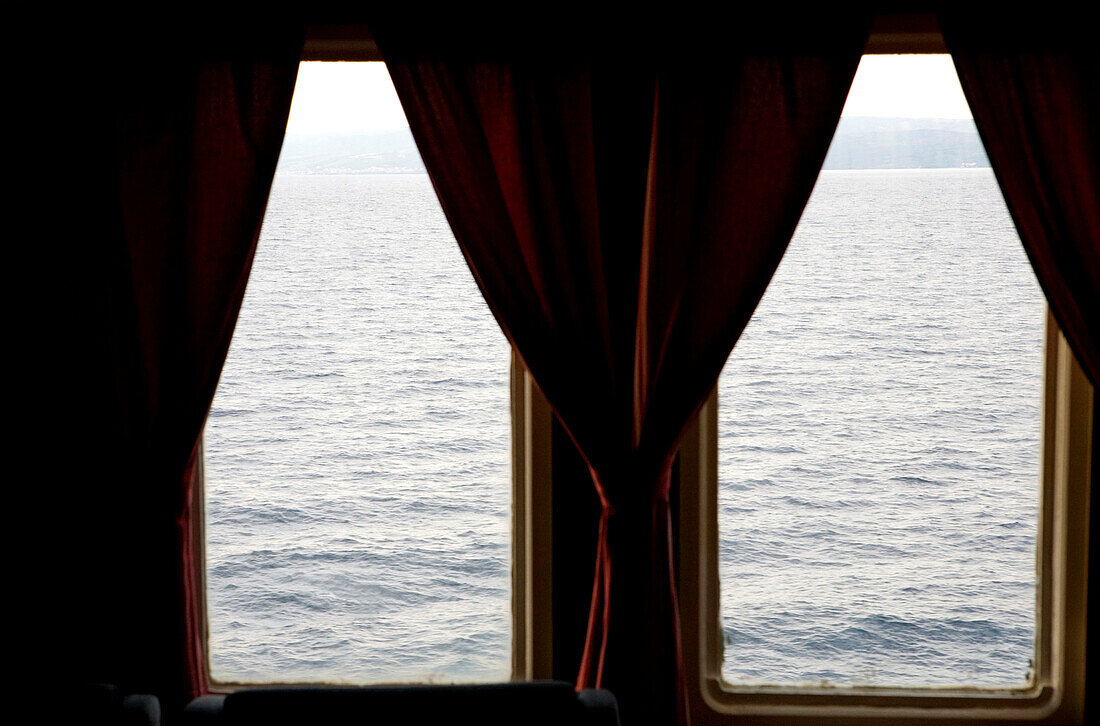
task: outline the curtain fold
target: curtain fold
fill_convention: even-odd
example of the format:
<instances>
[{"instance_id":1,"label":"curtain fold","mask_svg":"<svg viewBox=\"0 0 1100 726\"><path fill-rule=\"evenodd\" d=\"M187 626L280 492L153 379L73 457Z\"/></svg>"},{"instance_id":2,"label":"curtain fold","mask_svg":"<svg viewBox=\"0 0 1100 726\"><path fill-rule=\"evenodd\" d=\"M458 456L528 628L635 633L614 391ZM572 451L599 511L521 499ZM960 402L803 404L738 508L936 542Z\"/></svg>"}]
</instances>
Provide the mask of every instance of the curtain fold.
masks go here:
<instances>
[{"instance_id":1,"label":"curtain fold","mask_svg":"<svg viewBox=\"0 0 1100 726\"><path fill-rule=\"evenodd\" d=\"M669 499L670 471L683 430L717 380L720 370L779 263L820 169L866 40L870 15L833 13L781 23L745 23L733 34L700 20L577 26L551 21L511 33L468 19L439 32L380 16L370 22L445 213L486 301L588 464L602 504L588 633L577 685L610 688L619 698L625 724L686 722Z\"/></svg>"},{"instance_id":2,"label":"curtain fold","mask_svg":"<svg viewBox=\"0 0 1100 726\"><path fill-rule=\"evenodd\" d=\"M984 17L971 11L940 12L938 19L985 148L1024 247L1053 314L1081 366L1094 388L1100 383L1100 53L1091 16L1084 13L1028 9L1022 13ZM1100 418L1100 398L1094 398L1090 487L1092 532L1096 532L1097 494L1100 477ZM1096 600L1097 558L1089 557L1089 601ZM1096 669L1086 657L1086 694L1091 693ZM1085 711L1095 711L1095 705L1086 697ZM1094 555L1095 535L1090 541L1090 555Z\"/></svg>"},{"instance_id":3,"label":"curtain fold","mask_svg":"<svg viewBox=\"0 0 1100 726\"><path fill-rule=\"evenodd\" d=\"M1024 247L1054 315L1094 387L1100 380L1100 53L1094 37L1082 37L1081 28L1092 27L1083 15L1078 23L1061 13L1056 19L1040 13L993 19L963 12L947 13L939 15L946 41L987 152Z\"/></svg>"},{"instance_id":4,"label":"curtain fold","mask_svg":"<svg viewBox=\"0 0 1100 726\"><path fill-rule=\"evenodd\" d=\"M83 680L106 680L125 689L159 694L168 712L207 689L203 565L196 540L203 503L194 496L200 437L239 311L287 121L305 27L250 27L163 34L91 34L104 45L97 62L70 70L84 86L78 108L86 113L78 163L89 183L69 211L77 218L66 244L74 314L62 419L70 432L72 459L63 470L60 536L67 550L61 598L69 603L64 672Z\"/></svg>"}]
</instances>

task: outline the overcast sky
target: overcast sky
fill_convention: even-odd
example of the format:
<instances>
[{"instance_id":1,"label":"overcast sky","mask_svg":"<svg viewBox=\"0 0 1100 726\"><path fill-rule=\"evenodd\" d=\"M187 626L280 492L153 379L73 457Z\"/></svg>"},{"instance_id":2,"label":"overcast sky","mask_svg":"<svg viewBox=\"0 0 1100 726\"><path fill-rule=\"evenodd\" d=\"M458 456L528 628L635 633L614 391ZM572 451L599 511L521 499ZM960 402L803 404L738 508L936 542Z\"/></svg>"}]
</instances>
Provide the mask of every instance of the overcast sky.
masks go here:
<instances>
[{"instance_id":1,"label":"overcast sky","mask_svg":"<svg viewBox=\"0 0 1100 726\"><path fill-rule=\"evenodd\" d=\"M945 55L864 55L857 72L842 115L848 116L904 117L917 118L972 118L950 56Z\"/></svg>"},{"instance_id":2,"label":"overcast sky","mask_svg":"<svg viewBox=\"0 0 1100 726\"><path fill-rule=\"evenodd\" d=\"M301 63L287 133L305 134L379 131L405 128L407 124L383 63L331 63L308 62ZM876 55L863 57L843 113L847 116L970 118L950 57L945 55Z\"/></svg>"}]
</instances>

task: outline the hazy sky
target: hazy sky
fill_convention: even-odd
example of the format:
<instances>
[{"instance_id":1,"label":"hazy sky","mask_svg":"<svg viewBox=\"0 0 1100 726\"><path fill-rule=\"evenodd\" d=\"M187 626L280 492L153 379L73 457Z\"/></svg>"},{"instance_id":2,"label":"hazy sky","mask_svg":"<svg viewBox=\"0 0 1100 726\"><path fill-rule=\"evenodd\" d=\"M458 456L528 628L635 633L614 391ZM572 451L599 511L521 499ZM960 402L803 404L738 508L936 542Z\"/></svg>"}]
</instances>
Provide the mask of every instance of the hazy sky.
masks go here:
<instances>
[{"instance_id":1,"label":"hazy sky","mask_svg":"<svg viewBox=\"0 0 1100 726\"><path fill-rule=\"evenodd\" d=\"M945 55L875 55L863 56L842 114L846 116L906 117L923 118L972 118L950 56Z\"/></svg>"},{"instance_id":2,"label":"hazy sky","mask_svg":"<svg viewBox=\"0 0 1100 726\"><path fill-rule=\"evenodd\" d=\"M301 64L287 133L327 133L377 131L404 128L407 124L383 63L332 63L306 62ZM848 116L971 118L949 55L875 55L863 57L843 114Z\"/></svg>"}]
</instances>

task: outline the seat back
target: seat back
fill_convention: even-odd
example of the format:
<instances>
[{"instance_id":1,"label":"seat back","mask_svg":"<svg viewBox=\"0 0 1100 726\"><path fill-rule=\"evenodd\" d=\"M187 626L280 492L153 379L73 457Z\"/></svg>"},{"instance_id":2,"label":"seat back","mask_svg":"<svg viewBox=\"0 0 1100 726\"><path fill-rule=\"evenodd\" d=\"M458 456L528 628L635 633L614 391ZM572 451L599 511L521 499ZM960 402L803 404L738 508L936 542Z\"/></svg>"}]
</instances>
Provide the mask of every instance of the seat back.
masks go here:
<instances>
[{"instance_id":1,"label":"seat back","mask_svg":"<svg viewBox=\"0 0 1100 726\"><path fill-rule=\"evenodd\" d=\"M190 723L224 724L228 726L287 726L305 724L376 724L380 726L444 726L454 723L475 723L481 726L511 726L516 723L537 726L618 726L618 716L613 695L606 691L576 692L569 683L549 681L470 685L427 685L360 687L289 687L240 689L226 696L201 698L188 708Z\"/></svg>"}]
</instances>

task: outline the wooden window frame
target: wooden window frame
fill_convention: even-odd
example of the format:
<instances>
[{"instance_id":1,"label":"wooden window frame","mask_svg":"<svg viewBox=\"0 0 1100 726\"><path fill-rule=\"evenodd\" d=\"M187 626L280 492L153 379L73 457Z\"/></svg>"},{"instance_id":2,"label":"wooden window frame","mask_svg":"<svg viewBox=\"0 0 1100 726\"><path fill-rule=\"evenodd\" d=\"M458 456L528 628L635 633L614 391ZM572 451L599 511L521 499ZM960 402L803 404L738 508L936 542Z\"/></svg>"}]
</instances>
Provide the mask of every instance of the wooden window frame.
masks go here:
<instances>
[{"instance_id":1,"label":"wooden window frame","mask_svg":"<svg viewBox=\"0 0 1100 726\"><path fill-rule=\"evenodd\" d=\"M718 563L718 397L713 391L681 445L680 590L685 666L695 724L811 724L829 718L837 723L884 724L910 719L934 725L974 721L984 723L1014 722L1023 719L1045 724L1080 723L1083 719L1090 460L1092 435L1093 390L1048 310L1045 337L1039 531L1037 545L1037 637L1033 685L1022 689L845 687L829 688L730 685L722 680L723 643L720 610Z\"/></svg>"}]
</instances>

